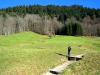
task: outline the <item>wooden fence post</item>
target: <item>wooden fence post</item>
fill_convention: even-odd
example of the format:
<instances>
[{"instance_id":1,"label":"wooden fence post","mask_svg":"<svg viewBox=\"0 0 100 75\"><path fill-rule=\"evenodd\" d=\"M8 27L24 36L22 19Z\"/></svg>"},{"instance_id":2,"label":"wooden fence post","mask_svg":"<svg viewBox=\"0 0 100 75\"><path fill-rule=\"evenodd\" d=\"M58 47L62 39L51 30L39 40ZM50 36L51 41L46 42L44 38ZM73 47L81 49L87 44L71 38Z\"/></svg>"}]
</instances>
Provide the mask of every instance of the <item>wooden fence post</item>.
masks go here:
<instances>
[{"instance_id":1,"label":"wooden fence post","mask_svg":"<svg viewBox=\"0 0 100 75\"><path fill-rule=\"evenodd\" d=\"M71 54L71 46L68 46L68 60L70 60Z\"/></svg>"}]
</instances>

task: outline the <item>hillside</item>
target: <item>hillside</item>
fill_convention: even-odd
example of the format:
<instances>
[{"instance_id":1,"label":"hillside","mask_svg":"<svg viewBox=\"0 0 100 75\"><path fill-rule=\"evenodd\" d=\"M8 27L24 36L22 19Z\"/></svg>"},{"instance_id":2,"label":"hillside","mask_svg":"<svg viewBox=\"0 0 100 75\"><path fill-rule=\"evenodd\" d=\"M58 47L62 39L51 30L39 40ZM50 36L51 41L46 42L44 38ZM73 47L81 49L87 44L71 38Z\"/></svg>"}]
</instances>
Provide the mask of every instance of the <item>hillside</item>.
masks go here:
<instances>
[{"instance_id":1,"label":"hillside","mask_svg":"<svg viewBox=\"0 0 100 75\"><path fill-rule=\"evenodd\" d=\"M28 6L18 6L10 8L2 9L0 11L0 34L3 35L8 35L12 34L26 31L30 31L35 32L40 34L53 35L57 34L58 35L64 35L81 36L81 35L88 36L100 36L100 9L89 8L76 5L70 6L57 6L51 5L45 6L37 5L31 6L32 5Z\"/></svg>"},{"instance_id":2,"label":"hillside","mask_svg":"<svg viewBox=\"0 0 100 75\"><path fill-rule=\"evenodd\" d=\"M53 67L66 61L66 57L60 56L55 53L60 53L66 55L67 51L68 44L72 46L72 52L74 55L84 53L93 53L100 52L100 38L98 37L85 37L65 36L61 36L57 35L54 37L49 37L44 35L40 35L35 33L29 32L22 32L24 33L20 33L7 36L0 36L0 75L40 75L40 74L45 72L49 69ZM94 57L97 59L98 59L98 57ZM86 62L88 62L87 59ZM77 71L77 69L74 70ZM94 60L94 58L92 59Z\"/></svg>"}]
</instances>

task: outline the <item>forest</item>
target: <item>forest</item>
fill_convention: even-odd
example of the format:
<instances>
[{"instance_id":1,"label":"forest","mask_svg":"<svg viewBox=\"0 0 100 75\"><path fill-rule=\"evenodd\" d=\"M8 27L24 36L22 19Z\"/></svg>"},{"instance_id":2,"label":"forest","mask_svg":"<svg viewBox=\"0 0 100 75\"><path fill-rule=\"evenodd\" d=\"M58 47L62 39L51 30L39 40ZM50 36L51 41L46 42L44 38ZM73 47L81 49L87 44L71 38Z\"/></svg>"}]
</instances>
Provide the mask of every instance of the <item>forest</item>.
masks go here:
<instances>
[{"instance_id":1,"label":"forest","mask_svg":"<svg viewBox=\"0 0 100 75\"><path fill-rule=\"evenodd\" d=\"M30 31L35 32L40 34L53 35L63 35L80 36L100 36L100 9L89 8L77 5L67 6L63 6L49 5L45 6L37 5L31 5L29 6L20 6L12 7L1 9L0 10L0 34L3 35L7 35L21 32L26 31Z\"/></svg>"}]
</instances>

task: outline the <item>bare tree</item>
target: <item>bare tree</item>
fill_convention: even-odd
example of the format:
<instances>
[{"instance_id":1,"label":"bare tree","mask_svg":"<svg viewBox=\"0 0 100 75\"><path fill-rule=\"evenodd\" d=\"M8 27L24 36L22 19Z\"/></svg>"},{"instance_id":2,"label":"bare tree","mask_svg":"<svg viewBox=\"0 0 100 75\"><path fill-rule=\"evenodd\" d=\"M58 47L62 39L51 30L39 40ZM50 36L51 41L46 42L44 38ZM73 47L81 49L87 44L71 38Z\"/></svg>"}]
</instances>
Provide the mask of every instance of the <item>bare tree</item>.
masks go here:
<instances>
[{"instance_id":1,"label":"bare tree","mask_svg":"<svg viewBox=\"0 0 100 75\"><path fill-rule=\"evenodd\" d=\"M2 15L0 15L0 35L4 34L3 33L3 31L4 19Z\"/></svg>"}]
</instances>

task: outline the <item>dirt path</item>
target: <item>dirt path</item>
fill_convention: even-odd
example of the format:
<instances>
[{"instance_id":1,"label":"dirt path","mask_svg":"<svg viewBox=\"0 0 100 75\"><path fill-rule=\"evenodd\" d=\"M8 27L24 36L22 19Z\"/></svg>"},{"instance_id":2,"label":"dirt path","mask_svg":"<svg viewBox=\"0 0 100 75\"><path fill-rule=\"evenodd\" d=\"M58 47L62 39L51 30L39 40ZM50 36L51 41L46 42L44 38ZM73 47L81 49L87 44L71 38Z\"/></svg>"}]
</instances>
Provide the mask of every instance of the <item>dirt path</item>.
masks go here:
<instances>
[{"instance_id":1,"label":"dirt path","mask_svg":"<svg viewBox=\"0 0 100 75\"><path fill-rule=\"evenodd\" d=\"M64 63L60 65L59 65L56 67L52 69L50 69L47 73L41 74L44 75L59 75L68 67L70 67L68 66L78 61L68 61ZM79 58L77 57L82 58L83 56L83 54L75 56L76 57Z\"/></svg>"}]
</instances>

